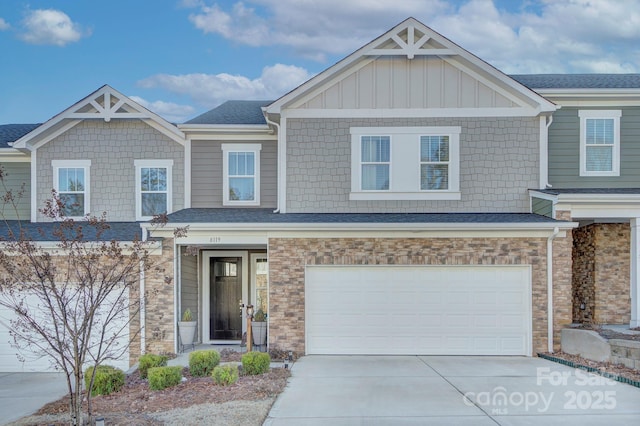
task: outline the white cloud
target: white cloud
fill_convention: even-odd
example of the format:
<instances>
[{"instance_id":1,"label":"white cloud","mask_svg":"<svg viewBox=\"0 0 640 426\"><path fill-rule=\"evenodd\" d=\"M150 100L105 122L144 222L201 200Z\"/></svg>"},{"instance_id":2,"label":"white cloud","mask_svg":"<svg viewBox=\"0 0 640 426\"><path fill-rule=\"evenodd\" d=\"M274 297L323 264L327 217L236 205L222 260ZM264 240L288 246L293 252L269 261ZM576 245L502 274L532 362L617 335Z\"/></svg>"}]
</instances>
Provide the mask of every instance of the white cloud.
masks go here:
<instances>
[{"instance_id":1,"label":"white cloud","mask_svg":"<svg viewBox=\"0 0 640 426\"><path fill-rule=\"evenodd\" d=\"M195 108L189 105L182 105L170 102L160 101L148 101L138 96L130 96L129 98L138 103L144 107L166 119L168 121L174 123L180 123L184 121L195 113Z\"/></svg>"},{"instance_id":2,"label":"white cloud","mask_svg":"<svg viewBox=\"0 0 640 426\"><path fill-rule=\"evenodd\" d=\"M283 46L304 57L325 61L329 55L342 56L348 54L407 17L413 16L501 70L511 73L562 72L616 72L621 70L640 71L640 11L637 0L540 0L509 5L512 9L498 8L494 0L462 0L454 2L441 0L326 0L322 1L276 0L246 0L242 2L212 4L210 0L182 0L196 9L189 17L195 27L206 33L216 34L236 43L254 46Z\"/></svg>"},{"instance_id":3,"label":"white cloud","mask_svg":"<svg viewBox=\"0 0 640 426\"><path fill-rule=\"evenodd\" d=\"M83 32L79 24L72 22L69 16L62 11L51 9L40 9L29 11L23 22L25 31L21 34L21 38L28 43L34 44L64 46L69 43L79 41L83 36Z\"/></svg>"},{"instance_id":4,"label":"white cloud","mask_svg":"<svg viewBox=\"0 0 640 426\"><path fill-rule=\"evenodd\" d=\"M10 24L4 20L4 19L0 17L0 31L4 31L9 29L10 28Z\"/></svg>"},{"instance_id":5,"label":"white cloud","mask_svg":"<svg viewBox=\"0 0 640 426\"><path fill-rule=\"evenodd\" d=\"M171 92L189 96L200 105L210 108L230 99L239 100L269 100L278 98L310 78L310 74L305 69L290 65L278 64L264 68L260 77L252 79L245 76L222 73L218 74L186 74L180 75L160 74L149 77L138 82L139 86L145 88L161 88Z\"/></svg>"}]
</instances>

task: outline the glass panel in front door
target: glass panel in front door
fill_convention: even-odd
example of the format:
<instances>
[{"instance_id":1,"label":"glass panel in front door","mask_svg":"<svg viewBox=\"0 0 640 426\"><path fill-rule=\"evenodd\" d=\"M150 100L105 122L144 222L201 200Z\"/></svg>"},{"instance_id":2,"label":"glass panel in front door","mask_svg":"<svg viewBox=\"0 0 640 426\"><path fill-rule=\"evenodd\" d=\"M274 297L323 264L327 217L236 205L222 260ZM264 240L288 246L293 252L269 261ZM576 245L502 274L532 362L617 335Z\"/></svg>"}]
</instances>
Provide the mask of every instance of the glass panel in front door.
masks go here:
<instances>
[{"instance_id":1,"label":"glass panel in front door","mask_svg":"<svg viewBox=\"0 0 640 426\"><path fill-rule=\"evenodd\" d=\"M210 340L240 340L242 336L242 311L238 306L238 300L242 300L242 258L210 258L210 265Z\"/></svg>"}]
</instances>

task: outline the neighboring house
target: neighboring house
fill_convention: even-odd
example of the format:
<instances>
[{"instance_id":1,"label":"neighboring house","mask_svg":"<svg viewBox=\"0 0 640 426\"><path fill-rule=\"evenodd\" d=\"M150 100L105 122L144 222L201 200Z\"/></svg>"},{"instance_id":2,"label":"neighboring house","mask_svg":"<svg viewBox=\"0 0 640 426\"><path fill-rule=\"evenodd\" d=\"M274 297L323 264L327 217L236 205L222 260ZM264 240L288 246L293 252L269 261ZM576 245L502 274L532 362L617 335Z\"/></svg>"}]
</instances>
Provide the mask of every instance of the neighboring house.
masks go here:
<instances>
[{"instance_id":1,"label":"neighboring house","mask_svg":"<svg viewBox=\"0 0 640 426\"><path fill-rule=\"evenodd\" d=\"M561 328L577 320L638 325L637 215L640 190L637 182L634 132L640 132L638 76L508 76L412 18L408 19L276 101L231 101L176 127L106 85L39 127L0 126L0 161L7 170L16 163L14 185L24 178L31 202L21 209L36 226L46 226L37 210L53 188L82 207L74 215L106 212L118 231L139 223L144 235L162 239L162 260L173 279L171 285L147 279L141 286L153 292L141 317L144 327L130 354L133 362L142 351L173 352L178 348L177 320L188 307L197 319L200 343L238 343L247 327L243 306L250 303L268 313L270 347L310 354L440 354L527 355L559 349ZM154 231L146 220L166 210L170 223ZM172 229L189 225L187 236L175 239ZM11 350L0 338L0 352ZM126 242L127 236L117 231L114 237Z\"/></svg>"}]
</instances>

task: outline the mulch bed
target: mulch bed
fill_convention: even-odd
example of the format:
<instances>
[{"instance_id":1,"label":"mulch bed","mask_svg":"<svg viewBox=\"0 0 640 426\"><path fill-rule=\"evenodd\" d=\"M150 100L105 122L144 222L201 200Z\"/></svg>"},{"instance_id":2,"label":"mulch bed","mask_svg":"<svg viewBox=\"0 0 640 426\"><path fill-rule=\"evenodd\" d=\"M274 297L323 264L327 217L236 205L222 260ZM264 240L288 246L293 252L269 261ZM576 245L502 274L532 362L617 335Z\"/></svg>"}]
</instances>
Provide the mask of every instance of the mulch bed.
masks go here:
<instances>
[{"instance_id":1,"label":"mulch bed","mask_svg":"<svg viewBox=\"0 0 640 426\"><path fill-rule=\"evenodd\" d=\"M565 353L560 351L561 352L545 353L540 354L548 357L561 359L574 363L576 367L583 366L593 369L598 373L605 376L612 375L616 375L627 379L634 382L640 382L640 371L632 369L620 364L615 364L608 362L599 362L586 359L579 356Z\"/></svg>"},{"instance_id":2,"label":"mulch bed","mask_svg":"<svg viewBox=\"0 0 640 426\"><path fill-rule=\"evenodd\" d=\"M244 400L259 400L275 396L283 391L291 372L282 368L276 368L265 374L254 376L247 376L241 375L237 383L230 386L217 386L210 377L191 377L188 368L184 368L183 375L187 380L176 386L159 391L153 391L149 389L147 380L141 378L138 370L127 377L124 386L119 392L106 396L96 396L92 398L92 405L94 414L103 415L109 415L111 420L124 415L123 420L130 414L159 412L206 403L212 403L217 404L231 401ZM36 415L68 413L68 397L64 397L41 408ZM239 361L242 354L230 351L222 354L222 361Z\"/></svg>"}]
</instances>

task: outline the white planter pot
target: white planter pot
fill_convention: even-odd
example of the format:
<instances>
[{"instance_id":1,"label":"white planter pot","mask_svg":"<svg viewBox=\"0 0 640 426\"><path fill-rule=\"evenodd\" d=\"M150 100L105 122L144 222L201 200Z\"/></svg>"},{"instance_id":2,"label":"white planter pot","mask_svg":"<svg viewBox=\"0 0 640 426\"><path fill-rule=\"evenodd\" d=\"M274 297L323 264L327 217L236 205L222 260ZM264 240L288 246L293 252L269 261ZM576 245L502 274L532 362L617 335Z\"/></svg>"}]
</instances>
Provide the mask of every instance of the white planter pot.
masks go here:
<instances>
[{"instance_id":1,"label":"white planter pot","mask_svg":"<svg viewBox=\"0 0 640 426\"><path fill-rule=\"evenodd\" d=\"M182 345L192 345L194 342L197 326L197 321L189 321L185 322L180 320L178 323L179 328L180 338Z\"/></svg>"},{"instance_id":2,"label":"white planter pot","mask_svg":"<svg viewBox=\"0 0 640 426\"><path fill-rule=\"evenodd\" d=\"M252 336L254 345L265 345L267 340L267 322L252 322Z\"/></svg>"}]
</instances>

